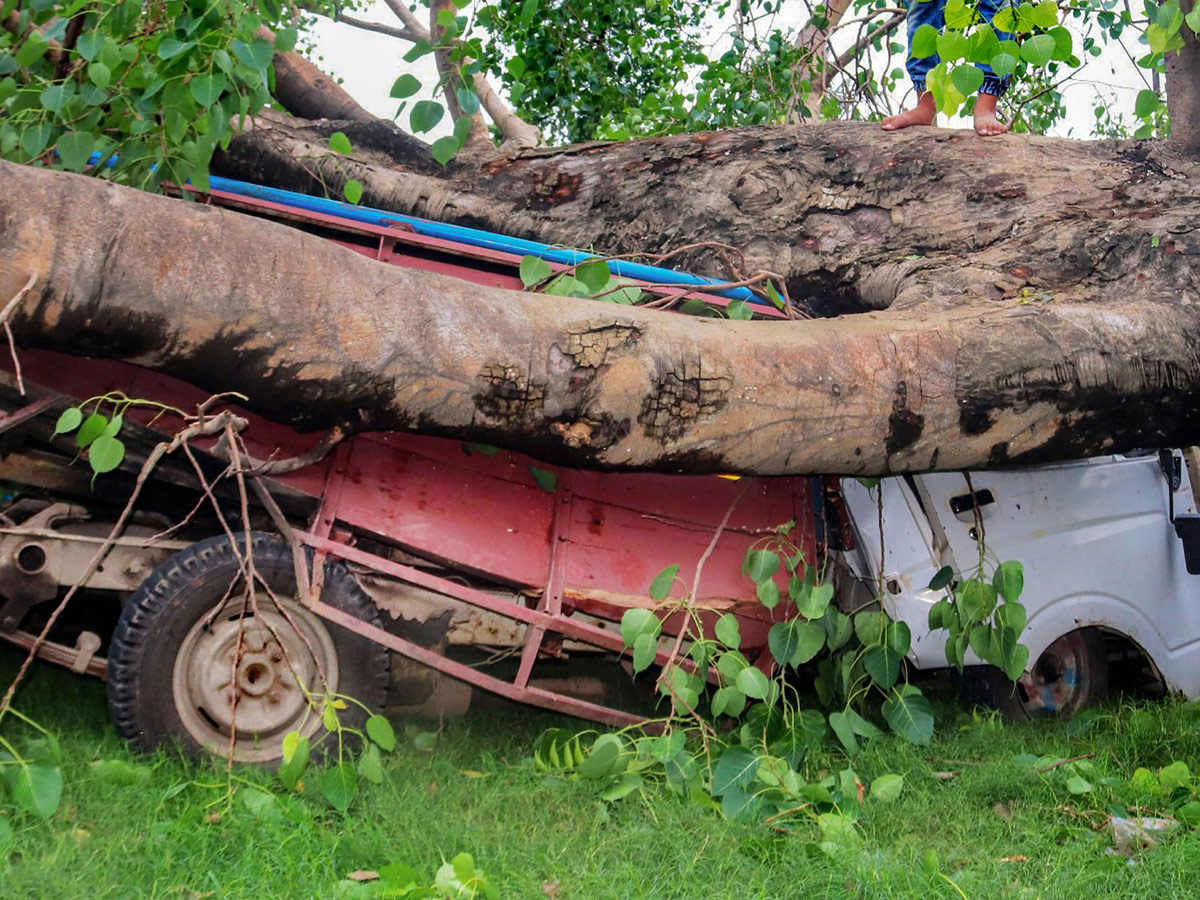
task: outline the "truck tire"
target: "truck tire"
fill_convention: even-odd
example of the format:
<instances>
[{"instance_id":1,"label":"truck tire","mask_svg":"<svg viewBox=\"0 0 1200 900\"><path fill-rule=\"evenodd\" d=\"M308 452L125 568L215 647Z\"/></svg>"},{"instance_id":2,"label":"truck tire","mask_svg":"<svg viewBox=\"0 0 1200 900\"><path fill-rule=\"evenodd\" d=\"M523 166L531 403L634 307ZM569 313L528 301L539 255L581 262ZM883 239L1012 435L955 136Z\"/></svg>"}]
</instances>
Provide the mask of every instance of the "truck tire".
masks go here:
<instances>
[{"instance_id":1,"label":"truck tire","mask_svg":"<svg viewBox=\"0 0 1200 900\"><path fill-rule=\"evenodd\" d=\"M1089 627L1069 632L1053 641L1018 683L1014 684L995 666L976 666L965 670L962 685L963 701L996 709L1013 719L1026 719L1042 716L1069 717L1104 698L1108 691L1108 661L1104 637L1098 629Z\"/></svg>"},{"instance_id":2,"label":"truck tire","mask_svg":"<svg viewBox=\"0 0 1200 900\"><path fill-rule=\"evenodd\" d=\"M201 541L167 559L146 578L125 607L114 632L108 660L107 689L110 711L119 732L139 751L175 744L188 755L229 755L231 731L236 730L232 755L236 761L266 763L282 758L282 739L293 730L310 737L316 753L337 738L317 742L324 734L319 710L315 712L306 694L336 693L352 698L377 711L385 700L388 677L388 654L383 646L317 617L297 601L292 551L275 535L252 534L254 567L279 601L279 606L259 584L255 612L245 597L238 559L225 535ZM376 606L340 563L327 563L321 600L371 624L379 624ZM368 713L352 702L337 714L344 725L361 729Z\"/></svg>"}]
</instances>

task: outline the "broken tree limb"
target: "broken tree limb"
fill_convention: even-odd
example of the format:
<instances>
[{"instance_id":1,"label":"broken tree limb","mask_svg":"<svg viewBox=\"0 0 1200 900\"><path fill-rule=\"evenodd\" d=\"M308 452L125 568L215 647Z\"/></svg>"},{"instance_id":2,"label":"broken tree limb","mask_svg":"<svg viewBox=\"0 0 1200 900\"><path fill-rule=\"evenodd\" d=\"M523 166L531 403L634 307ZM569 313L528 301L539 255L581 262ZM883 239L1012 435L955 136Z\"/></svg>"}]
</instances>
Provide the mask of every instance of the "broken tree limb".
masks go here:
<instances>
[{"instance_id":1,"label":"broken tree limb","mask_svg":"<svg viewBox=\"0 0 1200 900\"><path fill-rule=\"evenodd\" d=\"M954 307L942 291L921 305L805 322L732 322L481 287L443 275L382 265L312 235L231 211L145 194L90 178L4 163L0 165L0 296L11 294L34 272L38 286L13 313L13 330L25 345L131 361L214 391L239 390L261 414L308 429L411 430L514 447L548 460L578 465L698 472L878 474L1043 461L1146 446L1186 445L1200 441L1200 306L1194 303L1195 232L1163 232L1177 259L1162 262L1159 292L1019 303L1012 297ZM1170 208L1171 188L1146 224L1200 215ZM1046 262L1071 267L1080 247ZM1045 235L1029 234L1027 260ZM1117 276L1127 261L1113 260L1108 270ZM961 284L981 270L974 261Z\"/></svg>"}]
</instances>

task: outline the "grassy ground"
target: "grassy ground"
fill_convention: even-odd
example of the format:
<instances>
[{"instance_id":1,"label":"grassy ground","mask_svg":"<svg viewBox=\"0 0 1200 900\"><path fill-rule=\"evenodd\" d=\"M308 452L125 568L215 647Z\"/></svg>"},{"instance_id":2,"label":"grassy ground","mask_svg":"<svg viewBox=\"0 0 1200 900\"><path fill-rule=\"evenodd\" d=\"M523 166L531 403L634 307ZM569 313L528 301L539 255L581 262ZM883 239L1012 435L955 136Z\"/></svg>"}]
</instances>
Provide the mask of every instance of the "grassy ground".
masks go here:
<instances>
[{"instance_id":1,"label":"grassy ground","mask_svg":"<svg viewBox=\"0 0 1200 900\"><path fill-rule=\"evenodd\" d=\"M126 750L107 721L102 685L42 667L22 694L20 706L59 734L65 753L66 794L59 813L47 824L18 819L16 842L0 865L0 898L20 898L335 898L346 873L401 860L431 873L443 859L467 850L506 898L590 898L765 898L820 897L1025 898L1193 898L1200 895L1200 833L1181 831L1130 864L1103 853L1110 841L1102 824L1109 804L1128 801L1121 787L1102 787L1103 777L1128 778L1137 766L1156 768L1181 759L1195 769L1200 761L1200 708L1180 703L1114 706L1084 724L999 725L965 715L946 702L934 744L921 749L890 738L875 742L852 762L865 781L890 771L905 775L901 799L889 805L867 804L861 822L863 846L832 859L814 850L811 831L778 836L668 795L606 806L589 784L540 776L527 761L532 740L547 726L576 723L528 710L484 710L445 727L435 753L422 753L409 741L388 758L386 783L368 788L345 817L333 812L317 797L304 796L263 817L236 800L215 822L206 821L222 797L223 769L186 764L168 755L137 759ZM1090 795L1072 796L1057 771L1041 774L1013 759L1022 752L1062 758L1094 753ZM809 761L809 776L846 763L832 753ZM921 861L931 849L951 881L927 873ZM1 650L0 674L5 682L15 666L16 654ZM242 770L242 777L268 784L266 773ZM104 760L120 760L138 769L101 765ZM958 776L944 781L934 773L953 771Z\"/></svg>"}]
</instances>

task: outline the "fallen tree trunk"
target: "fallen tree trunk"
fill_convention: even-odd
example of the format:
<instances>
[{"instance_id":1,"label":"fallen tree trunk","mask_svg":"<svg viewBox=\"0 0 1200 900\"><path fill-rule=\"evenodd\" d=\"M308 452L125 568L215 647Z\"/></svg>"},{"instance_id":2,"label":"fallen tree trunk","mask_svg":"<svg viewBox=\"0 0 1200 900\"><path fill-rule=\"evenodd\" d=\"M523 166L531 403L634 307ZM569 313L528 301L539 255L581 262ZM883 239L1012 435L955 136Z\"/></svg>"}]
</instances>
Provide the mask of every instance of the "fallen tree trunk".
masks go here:
<instances>
[{"instance_id":1,"label":"fallen tree trunk","mask_svg":"<svg viewBox=\"0 0 1200 900\"><path fill-rule=\"evenodd\" d=\"M890 213L861 199L810 213L825 222L822 241L859 235L844 251L865 285L875 276L901 285L888 310L805 322L728 322L473 286L445 276L384 266L312 236L236 213L136 192L84 177L0 163L0 300L11 296L35 273L37 285L12 316L23 344L133 361L214 390L243 390L260 413L309 428L405 429L503 444L549 460L580 465L668 470L871 474L1029 462L1200 440L1200 306L1195 305L1196 217L1186 185L1163 176L1153 209L1135 196L1149 192L1133 174L1150 163L1126 159L1132 148L1084 148L1077 177L1108 180L1056 217L1025 225L1027 236L1013 236L1011 219L957 271L943 249L867 272L865 260L884 251ZM1024 242L1024 264L1061 283L1062 272L1087 268L1095 292L1070 284L1050 301L1028 303L974 282L999 255L996 244ZM828 253L772 214L801 174L777 184L730 185L740 195L708 191L711 207L760 205L758 235L794 249L790 265ZM944 217L945 245L964 238L967 223L949 218L948 183L922 201L915 173L935 166L916 152L937 144L926 137L907 144L908 204ZM985 209L1011 209L1005 180L979 185L986 196L963 208L979 222ZM570 170L581 156L525 157L526 171ZM751 136L752 156L771 152L771 140L801 145L798 131ZM607 151L600 169L612 173L630 159L628 144ZM1160 260L1140 288L1134 257L1151 255L1151 243ZM660 207L657 220L678 241L682 224ZM1092 234L1093 245L1063 246L1063 235ZM530 200L509 222L538 220ZM918 298L914 292L931 266L938 275ZM774 164L779 177L804 161L798 158ZM1107 218L1094 205L1100 191L1108 191ZM1030 153L1053 156L1049 142L1034 142ZM898 183L883 182L875 197L898 193ZM516 179L510 207L528 182Z\"/></svg>"}]
</instances>

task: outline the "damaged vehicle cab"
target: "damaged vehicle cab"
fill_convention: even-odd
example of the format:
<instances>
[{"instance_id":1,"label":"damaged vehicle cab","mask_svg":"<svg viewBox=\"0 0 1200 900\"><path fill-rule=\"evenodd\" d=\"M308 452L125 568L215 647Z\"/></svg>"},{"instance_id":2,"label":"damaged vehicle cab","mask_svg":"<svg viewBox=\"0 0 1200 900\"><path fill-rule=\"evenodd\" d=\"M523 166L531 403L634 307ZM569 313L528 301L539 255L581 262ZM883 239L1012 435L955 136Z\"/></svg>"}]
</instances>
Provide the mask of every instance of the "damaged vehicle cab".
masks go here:
<instances>
[{"instance_id":1,"label":"damaged vehicle cab","mask_svg":"<svg viewBox=\"0 0 1200 900\"><path fill-rule=\"evenodd\" d=\"M1118 455L1020 469L896 476L883 479L874 488L846 478L842 489L857 540L844 554L849 568L863 582L878 587L886 612L909 625L913 638L908 661L921 670L948 666L944 632L929 630L929 608L947 595L947 589L929 590L932 577L945 565L960 573L973 573L986 556L986 573L1000 561L1017 560L1024 566L1025 589L1020 599L1029 613L1021 641L1029 647L1031 664L1016 686L968 650L965 686L968 698L995 705L1013 714L1071 713L1104 696L1111 680L1136 688L1148 684L1192 697L1200 696L1200 515L1196 516L1200 455L1194 450Z\"/></svg>"}]
</instances>

